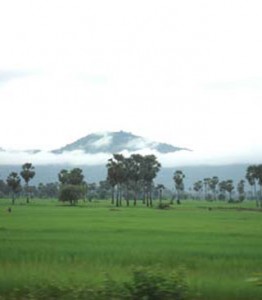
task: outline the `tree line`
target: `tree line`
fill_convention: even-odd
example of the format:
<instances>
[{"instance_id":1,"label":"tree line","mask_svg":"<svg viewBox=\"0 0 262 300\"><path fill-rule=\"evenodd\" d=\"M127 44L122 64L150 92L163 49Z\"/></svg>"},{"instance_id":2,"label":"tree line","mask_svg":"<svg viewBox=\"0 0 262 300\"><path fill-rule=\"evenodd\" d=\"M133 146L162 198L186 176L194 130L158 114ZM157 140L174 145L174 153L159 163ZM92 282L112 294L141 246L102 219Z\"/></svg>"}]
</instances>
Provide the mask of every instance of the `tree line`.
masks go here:
<instances>
[{"instance_id":1,"label":"tree line","mask_svg":"<svg viewBox=\"0 0 262 300\"><path fill-rule=\"evenodd\" d=\"M221 180L216 176L196 181L188 191L185 191L185 187L184 180L186 177L182 170L175 170L173 177L174 185L176 193L172 192L162 184L155 184L154 181L161 167L155 155L146 155L134 154L129 157L119 154L113 154L106 164L107 171L107 175L106 179L98 183L86 183L82 169L76 168L69 170L64 169L59 172L58 177L58 182L45 184L41 183L37 186L29 186L29 182L36 175L35 168L31 163L24 163L20 173L12 172L7 177L6 182L0 179L0 196L3 195L11 194L13 205L18 195L22 193L26 199L26 203L29 203L30 198L33 196L40 198L59 198L60 201L69 203L74 206L80 199L91 201L94 199L106 199L111 198L111 203L117 207L122 205L124 200L128 207L131 201L135 207L139 199L147 207L153 207L153 199L158 199L161 204L164 195L173 205L175 198L178 205L181 203L181 199L189 198L210 200L228 200L229 202L242 201L246 199L247 194L245 190L245 181L243 178L237 183L236 188L232 179L225 180ZM245 178L252 189L252 193L250 198L255 200L257 208L262 208L262 165L251 165L247 168ZM233 196L236 190L238 197ZM22 181L24 181L24 185L22 187Z\"/></svg>"},{"instance_id":2,"label":"tree line","mask_svg":"<svg viewBox=\"0 0 262 300\"><path fill-rule=\"evenodd\" d=\"M24 188L26 196L26 202L29 203L30 193L29 185L29 181L35 176L35 170L34 166L30 163L26 163L22 165L22 169L20 173L20 174L22 176L20 177L17 172L11 172L7 178L7 184L10 188L12 193L12 204L14 204L16 196L21 190L21 178L23 179L25 184Z\"/></svg>"}]
</instances>

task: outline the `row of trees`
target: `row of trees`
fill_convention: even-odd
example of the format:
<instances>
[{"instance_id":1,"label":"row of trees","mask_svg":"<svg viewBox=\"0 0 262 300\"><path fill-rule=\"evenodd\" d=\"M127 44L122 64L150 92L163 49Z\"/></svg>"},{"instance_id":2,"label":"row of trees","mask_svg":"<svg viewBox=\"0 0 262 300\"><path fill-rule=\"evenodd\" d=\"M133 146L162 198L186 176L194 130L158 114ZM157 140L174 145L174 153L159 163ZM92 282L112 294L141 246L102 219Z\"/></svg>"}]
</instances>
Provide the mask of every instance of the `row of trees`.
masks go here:
<instances>
[{"instance_id":1,"label":"row of trees","mask_svg":"<svg viewBox=\"0 0 262 300\"><path fill-rule=\"evenodd\" d=\"M229 201L233 201L232 195L235 189L234 183L231 179L219 181L219 177L215 176L211 178L206 178L202 181L195 182L193 189L200 194L204 189L204 198L208 200L217 199L223 200L228 196ZM251 165L247 167L246 174L245 178L253 190L252 195L251 193L251 198L256 200L256 206L262 208L262 164L258 165ZM237 183L236 188L238 195L238 201L242 201L246 198L245 185L245 181L246 180L242 179ZM259 193L257 190L257 186L259 186Z\"/></svg>"},{"instance_id":2,"label":"row of trees","mask_svg":"<svg viewBox=\"0 0 262 300\"><path fill-rule=\"evenodd\" d=\"M198 193L198 197L201 198L202 192L204 192L204 199L209 200L225 200L227 196L227 192L228 194L229 201L233 201L232 194L234 190L235 189L233 180L229 179L227 180L219 181L219 177L215 176L211 178L206 178L202 181L200 180L196 182L195 182L193 187L194 191ZM245 198L245 182L244 180L240 180L237 185L237 190L239 197L238 201L243 201Z\"/></svg>"},{"instance_id":3,"label":"row of trees","mask_svg":"<svg viewBox=\"0 0 262 300\"><path fill-rule=\"evenodd\" d=\"M162 193L165 188L163 184L154 185L153 181L159 171L161 166L154 155L143 156L138 154L132 155L128 158L126 158L120 154L114 154L112 158L108 161L107 167L108 171L107 181L110 183L112 190L112 203L116 202L116 206L121 205L122 195L123 194L128 206L130 197L133 197L135 206L139 196L147 206L152 206L152 192L157 190L158 197L161 203ZM234 183L232 179L225 180L221 180L216 176L209 178L205 178L194 183L193 190L198 194L198 198L202 199L202 193L204 193L204 199L209 200L225 200L228 198L229 202L239 201L241 202L246 198L245 185L245 181L243 178L237 183L236 188L238 194L238 198L232 196L235 189ZM250 165L246 171L246 178L248 182L254 190L252 199L256 199L256 206L262 208L262 165ZM182 170L176 170L173 177L176 193L177 204L181 204L181 198L185 197L185 185L184 183L185 175ZM256 190L256 185L260 185L259 196ZM173 194L170 202L173 203L175 197Z\"/></svg>"},{"instance_id":4,"label":"row of trees","mask_svg":"<svg viewBox=\"0 0 262 300\"><path fill-rule=\"evenodd\" d=\"M146 155L134 154L129 157L125 157L121 154L114 154L112 158L108 160L107 166L107 178L98 184L94 183L88 184L84 179L83 171L79 168L75 168L70 171L63 169L58 175L59 183L40 184L36 187L29 186L29 182L35 175L35 167L30 163L25 163L22 167L21 173L11 172L7 178L6 183L0 180L0 189L2 193L12 192L12 203L14 204L16 196L22 191L21 181L24 180L24 186L23 191L26 197L26 201L28 204L31 195L44 198L58 197L61 201L68 202L73 206L80 199L88 200L90 201L94 198L105 199L111 196L111 203L121 207L123 199L126 201L126 205L130 206L130 200L133 200L133 205L137 205L137 200L141 199L146 206L153 206L153 199L158 198L161 203L164 190L170 196L172 204L176 196L178 205L186 194L199 199L214 200L226 200L233 201L233 195L235 188L233 180L229 179L220 181L217 176L196 181L192 189L196 195L189 193L185 193L185 187L184 183L185 175L182 170L175 171L173 178L176 191L176 195L174 195L162 184L154 185L154 181L161 167L161 166L154 155ZM252 198L256 200L257 207L262 207L262 165L250 165L246 171L246 178L253 191ZM241 179L238 183L236 187L238 194L238 201L242 201L246 198L245 185L245 180ZM256 190L259 185L259 191Z\"/></svg>"},{"instance_id":5,"label":"row of trees","mask_svg":"<svg viewBox=\"0 0 262 300\"><path fill-rule=\"evenodd\" d=\"M70 171L64 169L60 171L58 175L59 183L52 183L44 184L40 183L37 188L35 187L29 186L29 182L35 175L35 170L34 166L30 163L25 163L22 167L22 172L21 170L20 175L16 172L11 172L6 180L7 186L4 182L0 182L4 193L11 191L12 195L12 203L13 205L18 194L22 192L21 177L22 177L25 183L24 190L26 197L26 201L28 204L33 192L35 196L42 197L59 197L59 200L64 201L68 201L72 205L76 203L81 198L85 197L87 190L87 185L84 181L84 176L80 168L76 168Z\"/></svg>"},{"instance_id":6,"label":"row of trees","mask_svg":"<svg viewBox=\"0 0 262 300\"><path fill-rule=\"evenodd\" d=\"M7 181L3 180L0 179L0 198L6 198L10 196L13 197L13 193L15 197L16 198L21 197L26 198L28 193L29 193L29 199L38 198L43 199L58 198L59 194L59 183L57 182L44 183L40 183L37 185L29 185L28 188L28 192L26 190L26 186L21 184L22 178L20 177L19 179L20 183L18 186L15 184L11 184L12 188L8 185ZM14 187L14 191L13 189L12 187ZM14 177L17 178L17 176Z\"/></svg>"}]
</instances>

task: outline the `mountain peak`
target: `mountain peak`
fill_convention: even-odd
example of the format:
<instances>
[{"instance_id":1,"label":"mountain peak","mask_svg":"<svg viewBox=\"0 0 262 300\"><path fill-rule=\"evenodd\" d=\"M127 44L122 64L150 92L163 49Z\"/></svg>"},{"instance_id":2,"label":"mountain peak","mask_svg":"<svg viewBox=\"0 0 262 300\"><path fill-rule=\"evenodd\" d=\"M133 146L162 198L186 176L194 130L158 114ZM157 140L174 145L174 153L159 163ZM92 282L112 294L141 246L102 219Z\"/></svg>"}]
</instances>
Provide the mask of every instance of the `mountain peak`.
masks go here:
<instances>
[{"instance_id":1,"label":"mountain peak","mask_svg":"<svg viewBox=\"0 0 262 300\"><path fill-rule=\"evenodd\" d=\"M144 150L144 149L155 150L161 153L168 153L175 152L181 150L189 150L187 149L173 146L173 145L151 141L147 139L140 136L135 135L129 132L122 131L112 132L106 132L99 132L90 134L78 140L59 149L52 151L55 153L61 153L67 151L81 150L87 153L93 154L100 153L116 153L124 151L134 152Z\"/></svg>"}]
</instances>

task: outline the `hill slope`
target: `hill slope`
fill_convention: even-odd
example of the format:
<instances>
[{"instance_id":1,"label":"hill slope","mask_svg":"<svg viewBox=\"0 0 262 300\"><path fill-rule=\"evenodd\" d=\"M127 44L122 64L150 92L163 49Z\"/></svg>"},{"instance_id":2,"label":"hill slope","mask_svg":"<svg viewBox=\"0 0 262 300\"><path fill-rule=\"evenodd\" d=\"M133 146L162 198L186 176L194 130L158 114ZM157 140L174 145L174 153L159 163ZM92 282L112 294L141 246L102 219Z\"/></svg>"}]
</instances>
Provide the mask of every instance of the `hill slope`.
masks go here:
<instances>
[{"instance_id":1,"label":"hill slope","mask_svg":"<svg viewBox=\"0 0 262 300\"><path fill-rule=\"evenodd\" d=\"M169 144L156 142L148 140L142 137L129 133L122 131L117 132L112 132L96 133L88 135L72 143L51 152L58 154L67 151L81 150L87 153L95 154L103 152L104 153L116 153L121 152L125 150L131 152L138 151L146 149L155 150L161 153L168 153L175 152L181 150L188 150L188 149L177 147Z\"/></svg>"}]
</instances>

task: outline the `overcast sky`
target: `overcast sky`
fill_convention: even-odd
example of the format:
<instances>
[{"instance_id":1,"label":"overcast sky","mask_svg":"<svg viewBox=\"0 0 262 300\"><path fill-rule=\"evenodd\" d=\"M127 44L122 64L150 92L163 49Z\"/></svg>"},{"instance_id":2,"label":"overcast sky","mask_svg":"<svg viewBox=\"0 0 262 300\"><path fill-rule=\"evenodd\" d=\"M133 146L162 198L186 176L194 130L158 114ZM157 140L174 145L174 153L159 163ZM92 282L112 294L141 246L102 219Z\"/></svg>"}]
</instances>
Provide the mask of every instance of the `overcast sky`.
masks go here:
<instances>
[{"instance_id":1,"label":"overcast sky","mask_svg":"<svg viewBox=\"0 0 262 300\"><path fill-rule=\"evenodd\" d=\"M2 0L0 4L0 100L1 107L0 126L0 147L11 149L55 149L93 132L125 130L161 142L167 142L176 146L187 147L199 152L207 150L215 156L255 155L262 159L261 127L262 97L262 0L187 0L179 1L173 0L149 1L99 0L93 1L67 0Z\"/></svg>"}]
</instances>

